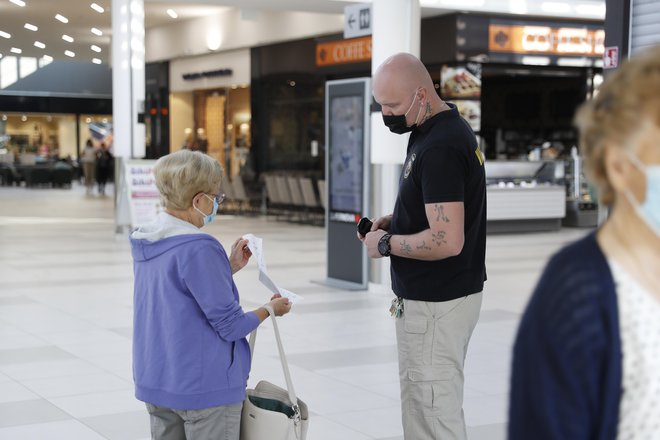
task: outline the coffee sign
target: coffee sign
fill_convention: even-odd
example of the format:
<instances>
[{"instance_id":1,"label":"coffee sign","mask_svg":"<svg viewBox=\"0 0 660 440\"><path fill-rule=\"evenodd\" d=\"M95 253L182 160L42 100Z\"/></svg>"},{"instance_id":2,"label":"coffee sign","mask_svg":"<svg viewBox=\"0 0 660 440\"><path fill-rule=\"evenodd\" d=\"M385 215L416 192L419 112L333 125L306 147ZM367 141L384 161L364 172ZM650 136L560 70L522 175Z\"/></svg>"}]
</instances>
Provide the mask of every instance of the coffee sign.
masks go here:
<instances>
[{"instance_id":1,"label":"coffee sign","mask_svg":"<svg viewBox=\"0 0 660 440\"><path fill-rule=\"evenodd\" d=\"M489 51L528 54L566 55L599 57L603 55L605 35L604 30L599 30L583 28L536 26L506 25L493 24L489 25Z\"/></svg>"}]
</instances>

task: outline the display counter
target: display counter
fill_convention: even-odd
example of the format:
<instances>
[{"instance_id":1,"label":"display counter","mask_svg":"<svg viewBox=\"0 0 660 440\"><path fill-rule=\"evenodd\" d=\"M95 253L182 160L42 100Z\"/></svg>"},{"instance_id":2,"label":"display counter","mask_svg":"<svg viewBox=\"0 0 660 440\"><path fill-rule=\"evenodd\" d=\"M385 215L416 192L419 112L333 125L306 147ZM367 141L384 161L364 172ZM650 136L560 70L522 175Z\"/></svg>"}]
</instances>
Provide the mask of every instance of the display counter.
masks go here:
<instances>
[{"instance_id":1,"label":"display counter","mask_svg":"<svg viewBox=\"0 0 660 440\"><path fill-rule=\"evenodd\" d=\"M564 166L563 161L540 161L536 162L520 161L494 161L486 163L487 195L487 221L489 233L546 231L560 229L562 220L566 214L566 190L564 182Z\"/></svg>"}]
</instances>

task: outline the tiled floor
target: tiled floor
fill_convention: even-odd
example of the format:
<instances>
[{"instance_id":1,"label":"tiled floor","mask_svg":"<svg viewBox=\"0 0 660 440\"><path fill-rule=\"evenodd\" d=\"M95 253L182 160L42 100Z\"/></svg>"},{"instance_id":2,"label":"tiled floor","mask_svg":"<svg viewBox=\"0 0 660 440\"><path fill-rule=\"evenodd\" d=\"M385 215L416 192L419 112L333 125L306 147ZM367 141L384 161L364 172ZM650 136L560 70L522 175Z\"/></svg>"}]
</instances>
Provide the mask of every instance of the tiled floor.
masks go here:
<instances>
[{"instance_id":1,"label":"tiled floor","mask_svg":"<svg viewBox=\"0 0 660 440\"><path fill-rule=\"evenodd\" d=\"M112 199L86 196L78 186L70 190L32 190L1 187L0 192L0 439L149 439L148 417L143 405L134 399L131 378L132 265L127 238L114 235ZM226 244L248 231L264 238L264 254L274 281L306 298L280 323L296 389L312 410L309 440L402 440L399 405L394 324L387 311L391 297L380 293L342 291L311 282L325 277L325 236L322 228L294 225L261 218L219 217L207 230ZM545 261L559 246L586 233L580 230L564 230L558 233L489 236L488 241L488 276L481 317L470 346L466 369L465 412L471 440L499 440L505 437L510 352L519 317ZM267 379L282 384L283 380L271 330L267 324L259 335L251 385L258 379ZM265 303L270 294L258 283L256 265L252 263L235 277L246 309Z\"/></svg>"}]
</instances>

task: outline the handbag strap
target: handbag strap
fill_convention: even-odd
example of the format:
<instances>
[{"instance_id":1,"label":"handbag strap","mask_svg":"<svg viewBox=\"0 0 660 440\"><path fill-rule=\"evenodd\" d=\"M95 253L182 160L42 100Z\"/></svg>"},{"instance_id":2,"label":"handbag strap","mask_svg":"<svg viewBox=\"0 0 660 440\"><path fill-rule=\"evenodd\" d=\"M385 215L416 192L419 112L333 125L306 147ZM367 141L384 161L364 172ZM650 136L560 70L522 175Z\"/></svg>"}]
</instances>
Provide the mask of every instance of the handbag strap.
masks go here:
<instances>
[{"instance_id":1,"label":"handbag strap","mask_svg":"<svg viewBox=\"0 0 660 440\"><path fill-rule=\"evenodd\" d=\"M298 402L291 378L288 365L282 344L276 318L274 311L270 305L265 305L264 307L268 312L272 319L273 327L275 335L280 358L284 374L290 401L291 400L294 410L299 418L299 411ZM251 354L251 360L253 358L256 341L257 328L250 334L249 343Z\"/></svg>"}]
</instances>

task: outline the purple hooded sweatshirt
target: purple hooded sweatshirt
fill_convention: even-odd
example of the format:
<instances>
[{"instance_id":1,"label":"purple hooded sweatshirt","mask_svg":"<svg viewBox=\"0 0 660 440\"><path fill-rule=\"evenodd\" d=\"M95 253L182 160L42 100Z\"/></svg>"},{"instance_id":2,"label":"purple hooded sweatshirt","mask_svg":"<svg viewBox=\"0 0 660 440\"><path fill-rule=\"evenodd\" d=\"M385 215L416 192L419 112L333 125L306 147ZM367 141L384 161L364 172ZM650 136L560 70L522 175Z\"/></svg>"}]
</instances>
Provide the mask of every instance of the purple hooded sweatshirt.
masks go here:
<instances>
[{"instance_id":1,"label":"purple hooded sweatshirt","mask_svg":"<svg viewBox=\"0 0 660 440\"><path fill-rule=\"evenodd\" d=\"M251 358L246 336L261 323L255 313L242 310L226 252L217 240L194 226L162 212L156 221L135 231L130 238L134 263L134 304L133 373L137 399L162 407L181 410L193 410L237 403L244 400Z\"/></svg>"}]
</instances>

